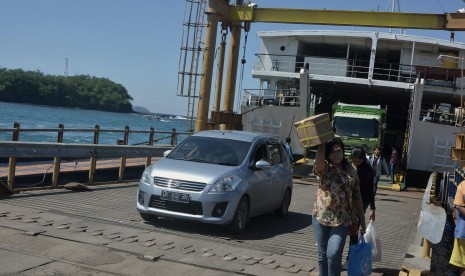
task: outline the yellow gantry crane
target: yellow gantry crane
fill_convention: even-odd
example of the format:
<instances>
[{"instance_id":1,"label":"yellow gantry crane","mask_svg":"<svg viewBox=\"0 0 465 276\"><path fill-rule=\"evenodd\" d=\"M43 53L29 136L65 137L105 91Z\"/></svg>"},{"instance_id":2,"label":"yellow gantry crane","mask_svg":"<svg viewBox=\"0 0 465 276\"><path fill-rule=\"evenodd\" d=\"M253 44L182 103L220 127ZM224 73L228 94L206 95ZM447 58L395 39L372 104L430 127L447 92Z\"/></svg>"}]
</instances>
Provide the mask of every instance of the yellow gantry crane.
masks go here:
<instances>
[{"instance_id":1,"label":"yellow gantry crane","mask_svg":"<svg viewBox=\"0 0 465 276\"><path fill-rule=\"evenodd\" d=\"M401 13L369 11L316 10L276 8L260 8L252 5L246 6L236 6L230 5L224 0L209 0L208 4L204 56L202 67L202 77L200 85L199 98L195 131L217 128L221 125L221 129L235 129L241 122L241 116L233 112L237 71L238 66L241 31L242 26L248 31L252 22L329 25L373 27L391 28L465 31L465 14L461 13L428 14L418 13ZM208 109L210 100L212 79L214 64L214 58L219 21L223 27L227 26L230 30L230 40L222 111L218 111L218 105L211 114L211 121L208 120ZM221 98L221 88L216 90L215 101ZM218 78L223 78L222 65L218 71ZM219 64L223 64L224 60L219 60Z\"/></svg>"}]
</instances>

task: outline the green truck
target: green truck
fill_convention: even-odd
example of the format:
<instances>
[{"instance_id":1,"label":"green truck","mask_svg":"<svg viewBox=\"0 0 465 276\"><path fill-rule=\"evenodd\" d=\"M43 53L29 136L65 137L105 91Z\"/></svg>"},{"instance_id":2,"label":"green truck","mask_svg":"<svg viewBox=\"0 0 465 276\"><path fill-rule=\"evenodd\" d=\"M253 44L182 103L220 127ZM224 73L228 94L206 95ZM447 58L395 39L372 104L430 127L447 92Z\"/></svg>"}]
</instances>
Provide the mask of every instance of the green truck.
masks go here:
<instances>
[{"instance_id":1,"label":"green truck","mask_svg":"<svg viewBox=\"0 0 465 276\"><path fill-rule=\"evenodd\" d=\"M369 152L376 145L382 145L385 131L386 131L386 118L387 110L378 105L359 105L336 102L332 107L332 126L336 137L339 137L343 142L345 146L345 151L346 155L350 154L350 150L351 146L356 146L367 145Z\"/></svg>"}]
</instances>

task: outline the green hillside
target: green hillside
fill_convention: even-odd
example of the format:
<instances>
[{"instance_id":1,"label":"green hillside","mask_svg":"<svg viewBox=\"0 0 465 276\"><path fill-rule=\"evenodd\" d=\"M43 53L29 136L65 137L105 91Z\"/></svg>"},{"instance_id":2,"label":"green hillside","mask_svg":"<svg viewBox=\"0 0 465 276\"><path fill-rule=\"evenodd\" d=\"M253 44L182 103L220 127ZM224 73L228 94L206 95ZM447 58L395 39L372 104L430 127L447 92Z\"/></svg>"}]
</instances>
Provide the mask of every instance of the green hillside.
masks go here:
<instances>
[{"instance_id":1,"label":"green hillside","mask_svg":"<svg viewBox=\"0 0 465 276\"><path fill-rule=\"evenodd\" d=\"M21 69L10 69L0 68L0 101L6 102L23 103L76 108L97 110L115 112L133 112L131 101L133 99L128 93L125 87L106 78L99 78L86 75L68 76L70 77L60 76L46 75L39 71L25 71Z\"/></svg>"}]
</instances>

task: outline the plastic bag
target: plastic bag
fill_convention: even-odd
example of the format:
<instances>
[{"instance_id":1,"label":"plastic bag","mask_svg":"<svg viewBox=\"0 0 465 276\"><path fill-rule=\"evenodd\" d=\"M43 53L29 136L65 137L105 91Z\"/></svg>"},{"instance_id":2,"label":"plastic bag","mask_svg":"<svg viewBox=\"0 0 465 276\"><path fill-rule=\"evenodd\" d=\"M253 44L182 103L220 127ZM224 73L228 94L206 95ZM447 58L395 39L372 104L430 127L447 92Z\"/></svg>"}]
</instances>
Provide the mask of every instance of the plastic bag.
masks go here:
<instances>
[{"instance_id":1,"label":"plastic bag","mask_svg":"<svg viewBox=\"0 0 465 276\"><path fill-rule=\"evenodd\" d=\"M377 227L374 221L371 221L367 227L364 236L366 242L370 242L372 246L371 250L372 254L372 262L380 262L381 260L381 245L380 240L378 234Z\"/></svg>"},{"instance_id":2,"label":"plastic bag","mask_svg":"<svg viewBox=\"0 0 465 276\"><path fill-rule=\"evenodd\" d=\"M360 237L357 243L349 247L349 258L348 271L348 275L355 276L360 276L371 275L372 271L372 264L371 243L366 243L364 236L360 234Z\"/></svg>"}]
</instances>

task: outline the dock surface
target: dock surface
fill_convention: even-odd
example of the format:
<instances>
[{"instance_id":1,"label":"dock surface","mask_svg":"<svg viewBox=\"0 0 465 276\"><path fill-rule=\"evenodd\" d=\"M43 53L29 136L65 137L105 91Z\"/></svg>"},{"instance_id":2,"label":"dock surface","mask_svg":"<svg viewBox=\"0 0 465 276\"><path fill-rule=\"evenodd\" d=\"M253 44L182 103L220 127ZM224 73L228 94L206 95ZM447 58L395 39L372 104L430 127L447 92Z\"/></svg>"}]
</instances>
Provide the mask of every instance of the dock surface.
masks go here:
<instances>
[{"instance_id":1,"label":"dock surface","mask_svg":"<svg viewBox=\"0 0 465 276\"><path fill-rule=\"evenodd\" d=\"M169 219L158 219L152 222L143 222L135 208L137 182L91 187L91 191L79 192L62 189L24 192L0 199L0 265L3 275L149 275L259 275L317 275L317 249L311 224L311 215L317 184L311 179L295 179L293 195L289 217L277 218L272 214L267 214L251 219L244 233L235 236L227 234L224 227ZM401 191L379 190L376 199L377 208L376 219L382 246L382 262L373 263L374 275L398 275L410 245L417 242L417 226L423 191ZM344 259L348 249L347 244L344 253Z\"/></svg>"}]
</instances>

